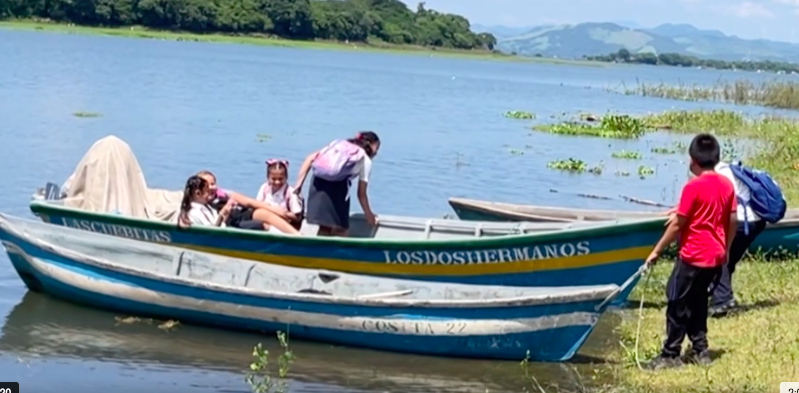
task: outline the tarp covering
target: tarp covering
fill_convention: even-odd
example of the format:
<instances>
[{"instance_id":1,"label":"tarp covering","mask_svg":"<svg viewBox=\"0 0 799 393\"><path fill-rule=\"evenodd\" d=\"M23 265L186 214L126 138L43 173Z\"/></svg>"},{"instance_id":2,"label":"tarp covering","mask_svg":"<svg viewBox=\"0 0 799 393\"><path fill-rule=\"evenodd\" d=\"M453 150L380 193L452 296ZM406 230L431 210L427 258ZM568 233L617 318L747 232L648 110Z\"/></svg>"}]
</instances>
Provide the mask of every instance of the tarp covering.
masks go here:
<instances>
[{"instance_id":1,"label":"tarp covering","mask_svg":"<svg viewBox=\"0 0 799 393\"><path fill-rule=\"evenodd\" d=\"M117 212L122 215L149 219L173 221L179 210L183 191L173 191L158 189L148 189L141 167L128 144L113 135L103 138L94 143L81 160L73 172L62 186L62 191L66 194L63 205L84 210L104 213Z\"/></svg>"}]
</instances>

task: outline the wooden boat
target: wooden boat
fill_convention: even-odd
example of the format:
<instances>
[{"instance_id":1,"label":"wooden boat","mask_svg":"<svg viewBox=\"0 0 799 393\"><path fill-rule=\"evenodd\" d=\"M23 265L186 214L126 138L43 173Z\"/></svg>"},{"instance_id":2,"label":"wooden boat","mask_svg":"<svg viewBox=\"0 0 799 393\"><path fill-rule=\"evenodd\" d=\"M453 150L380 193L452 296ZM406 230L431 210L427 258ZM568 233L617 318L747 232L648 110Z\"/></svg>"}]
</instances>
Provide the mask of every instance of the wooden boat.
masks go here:
<instances>
[{"instance_id":1,"label":"wooden boat","mask_svg":"<svg viewBox=\"0 0 799 393\"><path fill-rule=\"evenodd\" d=\"M285 330L295 337L331 343L391 351L445 356L520 360L529 352L532 361L562 361L570 359L581 346L612 299L624 288L614 284L588 286L527 288L426 282L286 267L189 250L184 248L105 235L0 214L0 239L21 279L30 290L43 292L90 306L144 316L151 316L236 329L267 331ZM622 285L632 285L633 277Z\"/></svg>"},{"instance_id":2,"label":"wooden boat","mask_svg":"<svg viewBox=\"0 0 799 393\"><path fill-rule=\"evenodd\" d=\"M171 370L168 377L173 385L203 384L204 375L224 384L217 372L232 374L233 385L224 390L243 390L242 366L253 362L252 347L261 341L271 358L283 353L273 336L249 334L227 334L187 325L179 325L167 332L157 327L163 322L134 318L76 305L29 291L6 316L0 335L0 347L10 359L36 359L53 363L92 362L114 363L126 367L132 364ZM289 338L291 350L298 360L291 364L290 378L292 391L375 391L378 386L381 391L410 393L447 392L477 392L520 391L531 384L520 377L519 367L513 362L498 363L490 360L468 360L467 368L450 358L392 354L346 347L311 344ZM535 368L538 380L543 385L558 384L561 388L581 386L580 376L568 362L536 363ZM141 390L163 382L148 379L138 386ZM605 318L599 321L596 330L612 328ZM578 356L591 346L601 346L590 337ZM35 391L32 381L19 381ZM97 388L103 388L104 383L93 380ZM303 383L316 385L303 390ZM103 373L114 373L103 366ZM472 372L476 367L481 373Z\"/></svg>"},{"instance_id":3,"label":"wooden boat","mask_svg":"<svg viewBox=\"0 0 799 393\"><path fill-rule=\"evenodd\" d=\"M317 237L313 226L303 225L301 237L261 231L194 226L186 230L178 228L173 219L179 206L181 193L149 189L144 181L141 170L127 145L115 138L109 137L97 142L84 157L63 187L51 183L36 194L30 204L31 211L47 223L149 242L166 243L190 249L281 265L432 281L472 284L519 286L565 286L611 284L620 285L636 272L661 234L665 218L592 223L477 223L458 220L428 219L380 216L376 228L369 227L359 215L353 216L348 238ZM621 293L613 304L624 302L628 293Z\"/></svg>"},{"instance_id":4,"label":"wooden boat","mask_svg":"<svg viewBox=\"0 0 799 393\"><path fill-rule=\"evenodd\" d=\"M509 222L543 222L556 223L583 222L596 222L661 217L664 210L656 211L591 210L587 209L577 209L546 206L512 204L457 198L450 198L448 202L461 220ZM765 230L750 247L750 252L778 252L782 250L794 252L799 250L799 209L794 208L787 211L784 219L777 224L768 224Z\"/></svg>"}]
</instances>

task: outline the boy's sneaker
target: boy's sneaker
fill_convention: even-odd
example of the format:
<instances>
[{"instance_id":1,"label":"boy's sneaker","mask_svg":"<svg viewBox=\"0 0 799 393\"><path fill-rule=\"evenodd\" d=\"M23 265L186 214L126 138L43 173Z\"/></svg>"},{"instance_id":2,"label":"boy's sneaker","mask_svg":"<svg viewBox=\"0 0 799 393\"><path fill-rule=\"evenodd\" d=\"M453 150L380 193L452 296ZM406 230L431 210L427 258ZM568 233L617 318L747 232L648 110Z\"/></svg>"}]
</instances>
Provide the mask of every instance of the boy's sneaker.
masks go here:
<instances>
[{"instance_id":1,"label":"boy's sneaker","mask_svg":"<svg viewBox=\"0 0 799 393\"><path fill-rule=\"evenodd\" d=\"M710 356L708 351L706 350L699 352L694 351L690 349L685 355L684 362L701 365L708 365L712 363L712 360Z\"/></svg>"},{"instance_id":2,"label":"boy's sneaker","mask_svg":"<svg viewBox=\"0 0 799 393\"><path fill-rule=\"evenodd\" d=\"M708 311L709 316L714 317L720 317L725 316L735 309L737 307L737 303L734 299L728 302L721 305L715 306L710 307Z\"/></svg>"},{"instance_id":3,"label":"boy's sneaker","mask_svg":"<svg viewBox=\"0 0 799 393\"><path fill-rule=\"evenodd\" d=\"M678 357L671 357L665 356L661 354L646 365L646 368L653 370L657 370L664 369L681 367L683 364L682 360Z\"/></svg>"}]
</instances>

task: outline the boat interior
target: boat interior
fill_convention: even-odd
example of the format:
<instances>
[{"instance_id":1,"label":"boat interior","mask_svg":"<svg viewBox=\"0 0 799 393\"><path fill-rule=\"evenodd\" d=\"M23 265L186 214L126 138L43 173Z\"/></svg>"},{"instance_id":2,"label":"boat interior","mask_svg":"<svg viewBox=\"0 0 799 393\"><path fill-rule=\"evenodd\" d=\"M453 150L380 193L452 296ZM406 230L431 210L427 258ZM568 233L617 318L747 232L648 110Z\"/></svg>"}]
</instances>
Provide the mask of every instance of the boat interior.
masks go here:
<instances>
[{"instance_id":1,"label":"boat interior","mask_svg":"<svg viewBox=\"0 0 799 393\"><path fill-rule=\"evenodd\" d=\"M94 143L83 157L67 180L61 185L51 182L35 192L33 196L34 201L95 213L120 215L136 219L152 220L176 224L182 197L182 191L152 188L148 186L141 168L129 145L115 136L107 136ZM486 222L431 218L379 215L376 227L369 226L361 213L352 214L348 236L354 238L410 240L431 240L464 239L548 232L588 227L614 225L619 222L566 222L546 223L524 222ZM299 233L303 236L316 236L319 227L304 222Z\"/></svg>"},{"instance_id":2,"label":"boat interior","mask_svg":"<svg viewBox=\"0 0 799 393\"><path fill-rule=\"evenodd\" d=\"M432 240L465 239L549 232L571 229L613 225L626 220L596 222L579 221L573 222L514 222L470 221L441 218L429 218L406 216L380 215L376 227L370 226L362 213L352 213L350 220L350 228L348 232L348 237L357 238L368 238L390 240ZM45 203L61 206L65 206L64 202L68 197L60 192L59 185L48 182L46 187L38 189L32 199ZM316 225L303 222L300 232L301 236L316 236L318 229ZM158 221L173 222L174 214L170 214L166 218Z\"/></svg>"},{"instance_id":3,"label":"boat interior","mask_svg":"<svg viewBox=\"0 0 799 393\"><path fill-rule=\"evenodd\" d=\"M129 269L191 280L195 285L216 284L240 289L245 288L276 293L304 293L355 299L361 301L369 299L394 299L463 301L484 300L489 302L525 297L540 304L587 299L604 299L617 288L616 284L573 287L527 287L485 286L430 282L359 275L277 265L207 253L156 243L138 241L121 237L117 237L0 214L0 228L3 232L30 242L33 246L69 259L96 265L112 270ZM30 259L15 244L4 239L3 244L9 252Z\"/></svg>"}]
</instances>

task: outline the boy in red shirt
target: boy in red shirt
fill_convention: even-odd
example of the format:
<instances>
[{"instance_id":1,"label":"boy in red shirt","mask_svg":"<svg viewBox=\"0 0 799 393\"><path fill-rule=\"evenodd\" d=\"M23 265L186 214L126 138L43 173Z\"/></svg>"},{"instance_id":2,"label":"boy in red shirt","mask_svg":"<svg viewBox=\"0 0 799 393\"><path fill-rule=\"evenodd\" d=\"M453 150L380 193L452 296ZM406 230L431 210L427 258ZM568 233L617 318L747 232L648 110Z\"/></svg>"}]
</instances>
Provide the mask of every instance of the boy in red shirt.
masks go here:
<instances>
[{"instance_id":1,"label":"boy in red shirt","mask_svg":"<svg viewBox=\"0 0 799 393\"><path fill-rule=\"evenodd\" d=\"M735 235L737 222L736 201L733 184L724 176L716 173L714 169L720 160L720 148L716 138L708 134L699 134L693 140L689 148L690 170L695 176L686 183L681 194L679 204L675 211L676 219L670 221L662 237L646 260L647 265L653 265L665 248L679 236L679 255L667 284L667 336L660 355L649 364L650 368L656 369L681 366L683 362L680 358L682 344L686 333L693 344L687 360L707 365L711 360L708 353L707 329L709 286L719 278L722 266L726 261L732 239Z\"/></svg>"}]
</instances>

